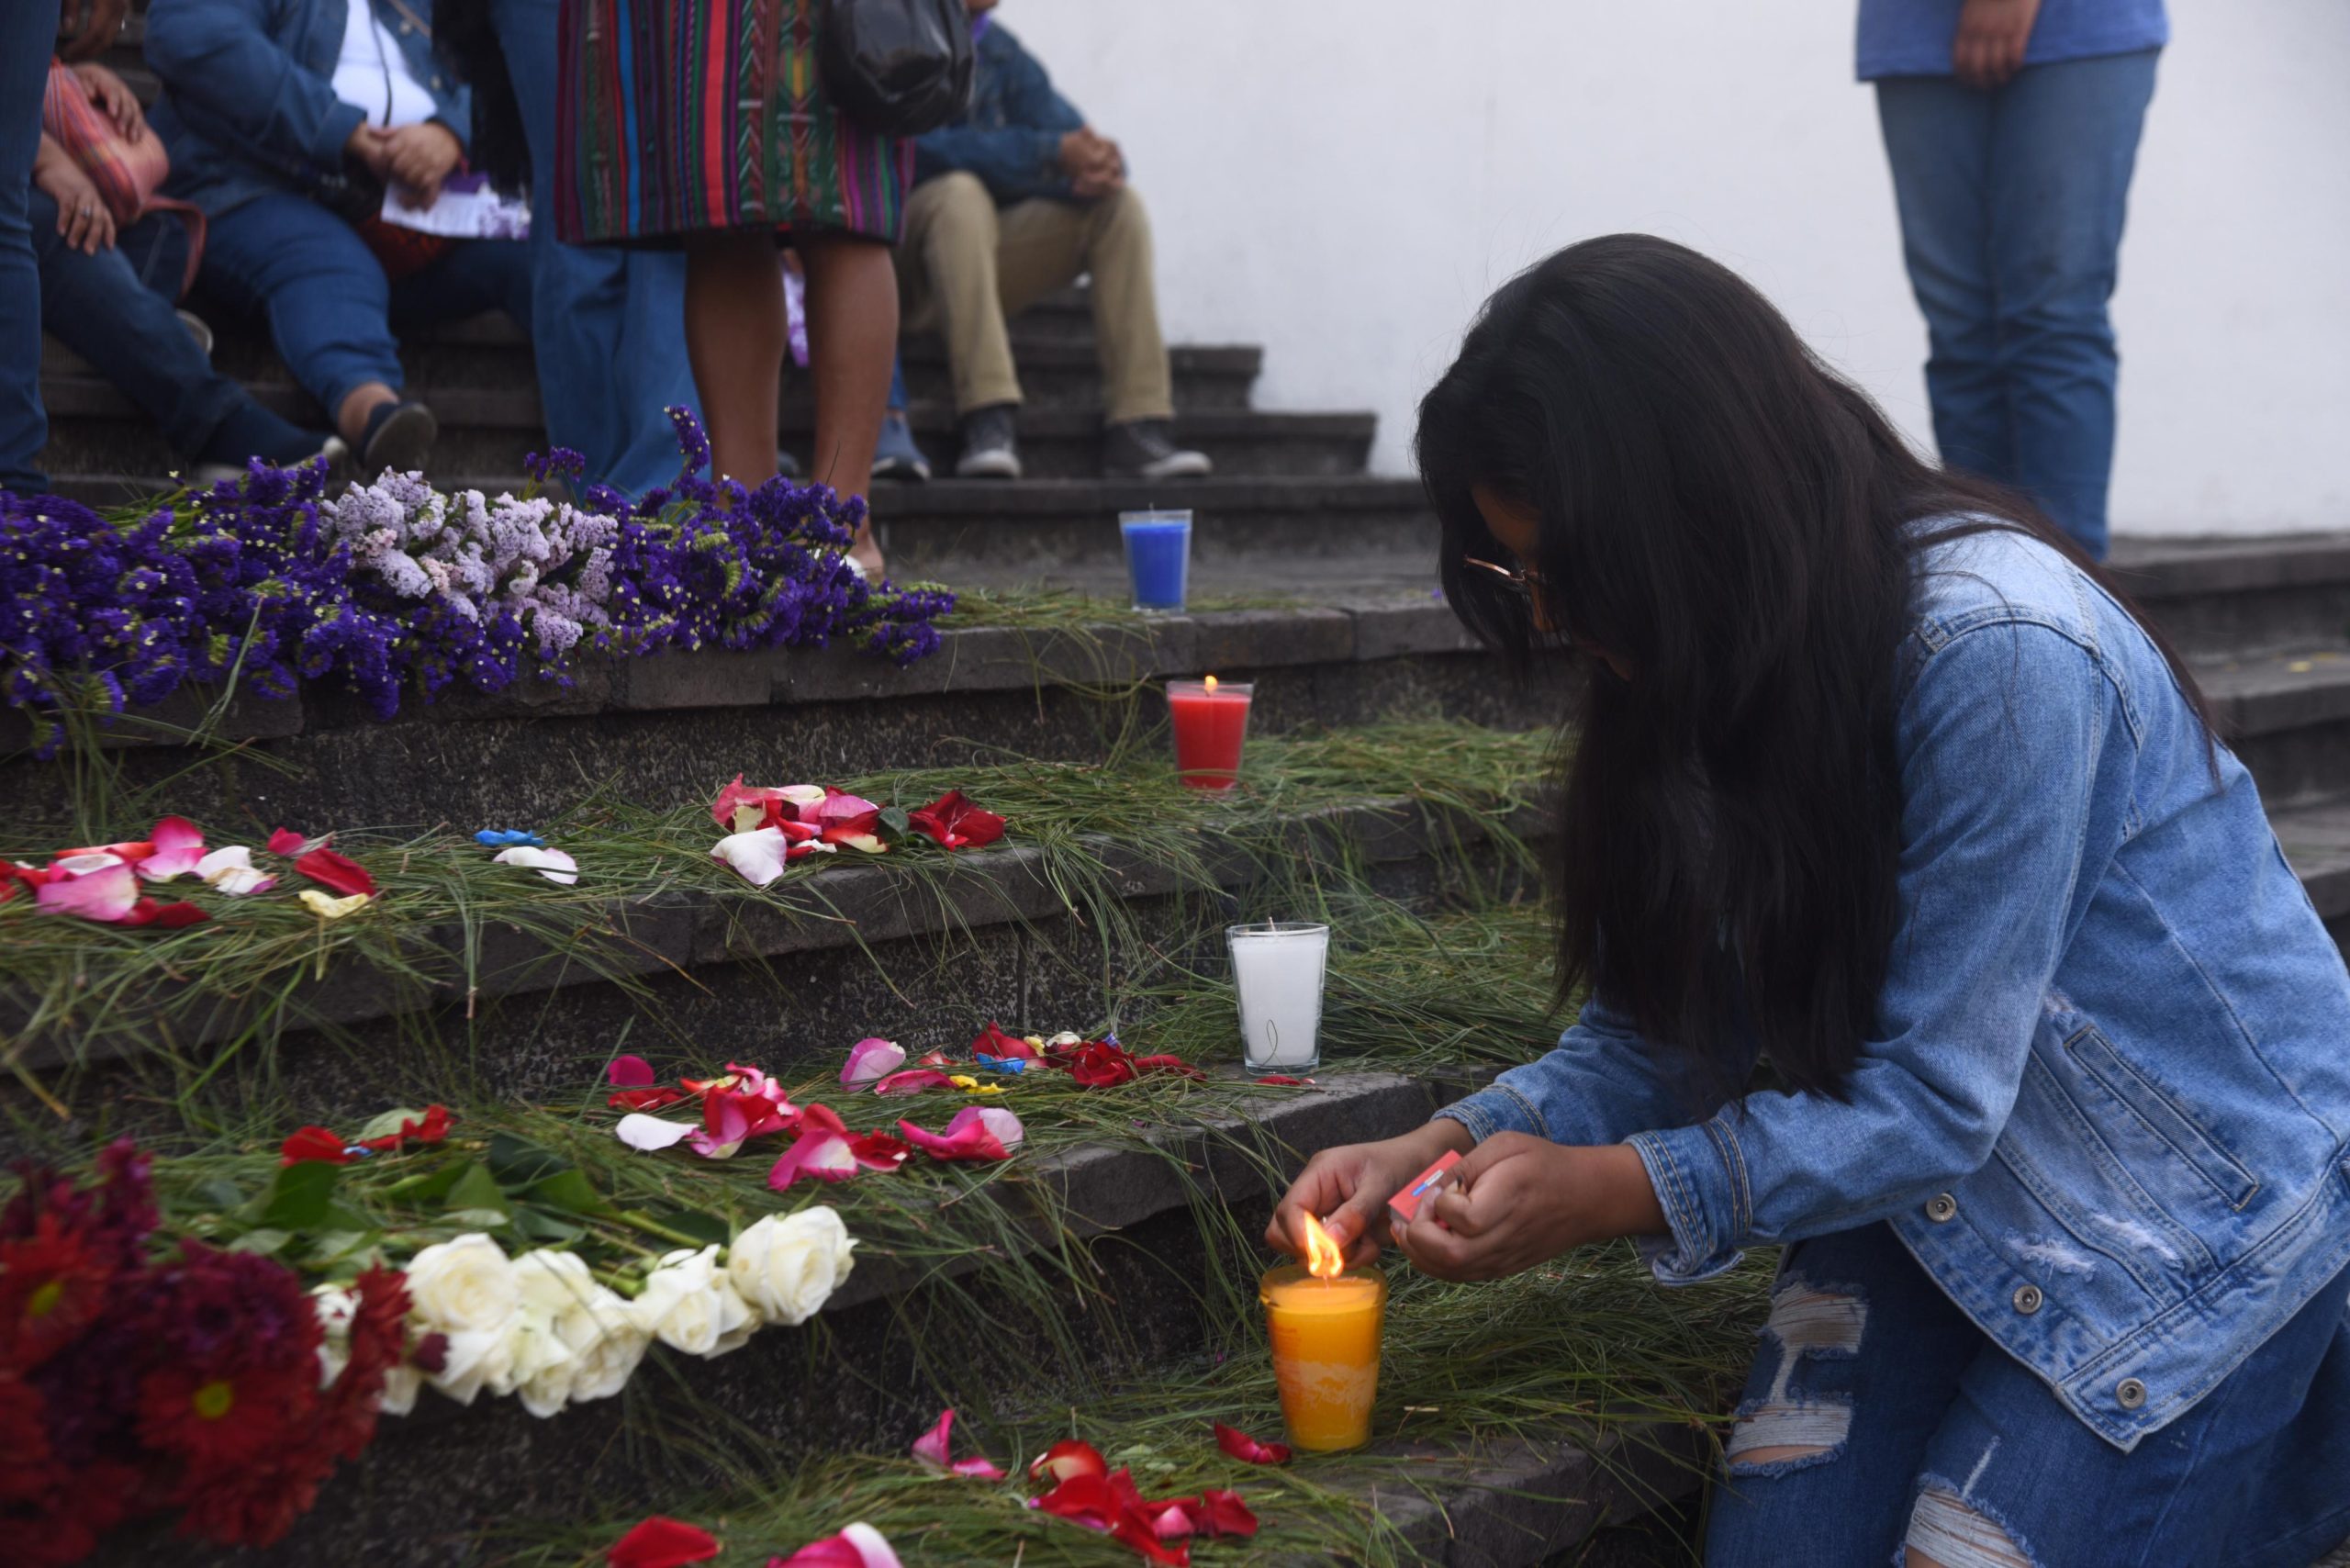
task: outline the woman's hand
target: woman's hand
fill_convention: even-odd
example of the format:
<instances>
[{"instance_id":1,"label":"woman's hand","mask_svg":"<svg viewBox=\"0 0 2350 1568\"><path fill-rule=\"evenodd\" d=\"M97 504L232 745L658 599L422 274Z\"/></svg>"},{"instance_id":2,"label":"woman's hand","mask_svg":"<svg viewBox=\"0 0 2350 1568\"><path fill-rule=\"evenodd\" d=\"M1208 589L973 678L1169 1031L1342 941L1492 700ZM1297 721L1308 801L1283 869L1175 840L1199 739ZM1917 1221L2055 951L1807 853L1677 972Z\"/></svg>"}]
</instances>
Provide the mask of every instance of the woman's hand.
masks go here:
<instances>
[{"instance_id":1,"label":"woman's hand","mask_svg":"<svg viewBox=\"0 0 2350 1568\"><path fill-rule=\"evenodd\" d=\"M1386 1202L1447 1150L1468 1150L1472 1142L1468 1130L1456 1121L1438 1120L1393 1139L1330 1148L1315 1155L1278 1204L1265 1238L1272 1248L1302 1257L1306 1249L1302 1216L1310 1215L1321 1220L1330 1236L1344 1249L1349 1268L1375 1259L1387 1231Z\"/></svg>"},{"instance_id":2,"label":"woman's hand","mask_svg":"<svg viewBox=\"0 0 2350 1568\"><path fill-rule=\"evenodd\" d=\"M1451 1281L1492 1280L1516 1274L1583 1244L1667 1230L1666 1221L1638 1153L1628 1146L1569 1147L1523 1134L1504 1132L1478 1144L1454 1170L1455 1182L1420 1207L1413 1223L1394 1231L1395 1244L1422 1272Z\"/></svg>"},{"instance_id":3,"label":"woman's hand","mask_svg":"<svg viewBox=\"0 0 2350 1568\"><path fill-rule=\"evenodd\" d=\"M43 134L39 142L32 174L33 184L56 201L59 211L57 228L70 247L91 255L116 243L114 218L95 185L62 146Z\"/></svg>"},{"instance_id":4,"label":"woman's hand","mask_svg":"<svg viewBox=\"0 0 2350 1568\"><path fill-rule=\"evenodd\" d=\"M391 181L407 188L407 206L427 210L436 202L443 181L463 161L463 148L453 132L437 122L422 122L380 133Z\"/></svg>"},{"instance_id":5,"label":"woman's hand","mask_svg":"<svg viewBox=\"0 0 2350 1568\"><path fill-rule=\"evenodd\" d=\"M2020 69L2042 0L1965 0L1953 45L1953 73L1965 85L1986 91L2004 85Z\"/></svg>"},{"instance_id":6,"label":"woman's hand","mask_svg":"<svg viewBox=\"0 0 2350 1568\"><path fill-rule=\"evenodd\" d=\"M148 133L138 98L121 78L106 67L94 63L83 63L71 67L94 102L105 112L120 136L128 142L137 143Z\"/></svg>"}]
</instances>

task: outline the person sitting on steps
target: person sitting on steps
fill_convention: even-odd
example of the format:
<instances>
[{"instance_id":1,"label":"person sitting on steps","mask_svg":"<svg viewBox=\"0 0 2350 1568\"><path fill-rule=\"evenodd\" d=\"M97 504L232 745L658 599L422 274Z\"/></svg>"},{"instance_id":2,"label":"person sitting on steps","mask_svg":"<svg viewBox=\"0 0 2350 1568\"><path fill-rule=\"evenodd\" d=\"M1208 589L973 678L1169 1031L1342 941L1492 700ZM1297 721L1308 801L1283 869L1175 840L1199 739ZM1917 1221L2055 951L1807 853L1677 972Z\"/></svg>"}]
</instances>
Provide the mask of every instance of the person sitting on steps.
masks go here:
<instances>
[{"instance_id":1,"label":"person sitting on steps","mask_svg":"<svg viewBox=\"0 0 2350 1568\"><path fill-rule=\"evenodd\" d=\"M1151 233L1142 201L1128 185L1123 153L1055 91L1046 72L991 16L997 0L969 0L978 55L971 105L961 119L917 140L916 187L909 197L899 272L908 330L940 330L946 339L964 443L956 472L965 477L1021 477L1014 415L1022 400L1006 319L1088 272L1106 395L1105 469L1113 476L1156 478L1205 476L1213 467L1204 454L1178 448L1172 437L1172 381L1158 315Z\"/></svg>"},{"instance_id":2,"label":"person sitting on steps","mask_svg":"<svg viewBox=\"0 0 2350 1568\"><path fill-rule=\"evenodd\" d=\"M199 287L235 308L266 315L276 348L300 384L326 409L366 474L422 468L438 431L424 404L402 398L403 375L394 330L503 309L527 334L532 322L530 247L509 239L442 240L384 221L384 191L397 186L409 207L429 207L465 159L471 93L432 52L430 0L152 0L144 50L164 88L151 117L173 163L167 194L196 205L209 219Z\"/></svg>"}]
</instances>

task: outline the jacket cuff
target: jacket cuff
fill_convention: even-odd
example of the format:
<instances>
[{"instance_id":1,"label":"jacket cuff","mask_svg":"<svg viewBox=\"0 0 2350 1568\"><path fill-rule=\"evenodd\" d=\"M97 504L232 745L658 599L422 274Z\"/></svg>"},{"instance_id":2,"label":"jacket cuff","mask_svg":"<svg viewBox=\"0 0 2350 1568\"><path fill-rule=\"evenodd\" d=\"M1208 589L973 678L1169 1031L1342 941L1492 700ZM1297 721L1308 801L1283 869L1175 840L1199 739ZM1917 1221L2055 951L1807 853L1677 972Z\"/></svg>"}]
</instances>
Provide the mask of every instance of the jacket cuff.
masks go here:
<instances>
[{"instance_id":1,"label":"jacket cuff","mask_svg":"<svg viewBox=\"0 0 2350 1568\"><path fill-rule=\"evenodd\" d=\"M1060 162L1060 144L1065 132L1051 130L1041 130L1034 133L1036 139L1035 178L1046 183L1066 183Z\"/></svg>"},{"instance_id":2,"label":"jacket cuff","mask_svg":"<svg viewBox=\"0 0 2350 1568\"><path fill-rule=\"evenodd\" d=\"M322 120L310 150L311 158L322 170L330 174L341 172L345 166L345 145L352 134L366 119L366 112L358 106L338 100Z\"/></svg>"},{"instance_id":3,"label":"jacket cuff","mask_svg":"<svg viewBox=\"0 0 2350 1568\"><path fill-rule=\"evenodd\" d=\"M1742 1150L1729 1122L1721 1114L1703 1124L1667 1131L1643 1132L1627 1140L1639 1154L1671 1228L1671 1237L1642 1238L1639 1249L1656 1278L1662 1283L1690 1283L1712 1278L1736 1266L1742 1257L1740 1246L1751 1226L1751 1191Z\"/></svg>"},{"instance_id":4,"label":"jacket cuff","mask_svg":"<svg viewBox=\"0 0 2350 1568\"><path fill-rule=\"evenodd\" d=\"M1546 1123L1532 1102L1506 1084L1497 1083L1438 1110L1433 1119L1450 1119L1465 1126L1480 1143L1500 1132L1518 1132L1546 1138L1551 1137Z\"/></svg>"}]
</instances>

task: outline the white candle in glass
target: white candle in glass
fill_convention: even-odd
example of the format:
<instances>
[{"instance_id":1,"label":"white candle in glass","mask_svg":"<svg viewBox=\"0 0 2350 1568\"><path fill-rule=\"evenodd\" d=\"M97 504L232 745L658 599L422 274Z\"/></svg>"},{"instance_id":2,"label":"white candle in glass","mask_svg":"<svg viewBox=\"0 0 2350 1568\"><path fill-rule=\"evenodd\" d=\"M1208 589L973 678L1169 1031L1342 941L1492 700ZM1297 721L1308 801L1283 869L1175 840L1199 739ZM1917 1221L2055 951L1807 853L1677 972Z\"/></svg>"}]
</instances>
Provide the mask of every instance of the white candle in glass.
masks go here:
<instances>
[{"instance_id":1,"label":"white candle in glass","mask_svg":"<svg viewBox=\"0 0 2350 1568\"><path fill-rule=\"evenodd\" d=\"M1244 1048L1244 1066L1253 1073L1312 1069L1318 1065L1318 1033L1329 932L1326 925L1302 923L1272 922L1227 927Z\"/></svg>"}]
</instances>

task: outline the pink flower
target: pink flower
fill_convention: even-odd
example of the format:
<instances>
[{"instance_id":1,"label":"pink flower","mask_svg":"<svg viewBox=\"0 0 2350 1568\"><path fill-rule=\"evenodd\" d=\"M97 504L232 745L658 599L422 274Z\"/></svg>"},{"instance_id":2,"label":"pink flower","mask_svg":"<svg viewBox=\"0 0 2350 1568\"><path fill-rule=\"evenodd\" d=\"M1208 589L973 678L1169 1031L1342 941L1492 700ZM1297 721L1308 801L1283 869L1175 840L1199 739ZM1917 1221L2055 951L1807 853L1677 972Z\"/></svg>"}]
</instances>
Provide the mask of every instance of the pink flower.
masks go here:
<instances>
[{"instance_id":1,"label":"pink flower","mask_svg":"<svg viewBox=\"0 0 2350 1568\"><path fill-rule=\"evenodd\" d=\"M201 833L183 817L167 816L155 823L151 836L153 853L138 862L138 875L147 880L166 881L195 869L204 854L204 843Z\"/></svg>"},{"instance_id":2,"label":"pink flower","mask_svg":"<svg viewBox=\"0 0 2350 1568\"><path fill-rule=\"evenodd\" d=\"M1003 1159L1024 1139L1024 1129L1018 1117L1010 1111L992 1106L968 1105L949 1120L943 1134L934 1135L903 1120L898 1126L907 1140L938 1159L981 1161Z\"/></svg>"},{"instance_id":3,"label":"pink flower","mask_svg":"<svg viewBox=\"0 0 2350 1568\"><path fill-rule=\"evenodd\" d=\"M643 1058L630 1054L614 1058L607 1068L608 1084L617 1089L651 1087L658 1081L651 1066Z\"/></svg>"},{"instance_id":4,"label":"pink flower","mask_svg":"<svg viewBox=\"0 0 2350 1568\"><path fill-rule=\"evenodd\" d=\"M934 1069L918 1068L890 1073L873 1085L874 1092L882 1095L902 1095L918 1093L929 1089L951 1086L952 1080L949 1075Z\"/></svg>"},{"instance_id":5,"label":"pink flower","mask_svg":"<svg viewBox=\"0 0 2350 1568\"><path fill-rule=\"evenodd\" d=\"M870 1036L852 1047L840 1076L841 1082L851 1087L864 1087L892 1073L905 1062L905 1050L895 1042Z\"/></svg>"},{"instance_id":6,"label":"pink flower","mask_svg":"<svg viewBox=\"0 0 2350 1568\"><path fill-rule=\"evenodd\" d=\"M1006 1473L983 1457L974 1457L959 1462L951 1462L950 1434L956 1413L951 1407L943 1411L934 1428L913 1442L912 1451L915 1459L928 1466L961 1476L991 1480L1003 1479Z\"/></svg>"},{"instance_id":7,"label":"pink flower","mask_svg":"<svg viewBox=\"0 0 2350 1568\"><path fill-rule=\"evenodd\" d=\"M901 1562L886 1539L869 1524L859 1522L850 1524L838 1534L806 1545L788 1557L772 1557L767 1568L902 1568Z\"/></svg>"},{"instance_id":8,"label":"pink flower","mask_svg":"<svg viewBox=\"0 0 2350 1568\"><path fill-rule=\"evenodd\" d=\"M826 799L827 791L821 786L745 787L740 773L732 783L722 788L712 808L713 818L722 828L739 833L802 818L807 808L818 806Z\"/></svg>"}]
</instances>

